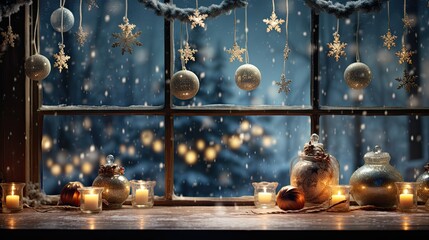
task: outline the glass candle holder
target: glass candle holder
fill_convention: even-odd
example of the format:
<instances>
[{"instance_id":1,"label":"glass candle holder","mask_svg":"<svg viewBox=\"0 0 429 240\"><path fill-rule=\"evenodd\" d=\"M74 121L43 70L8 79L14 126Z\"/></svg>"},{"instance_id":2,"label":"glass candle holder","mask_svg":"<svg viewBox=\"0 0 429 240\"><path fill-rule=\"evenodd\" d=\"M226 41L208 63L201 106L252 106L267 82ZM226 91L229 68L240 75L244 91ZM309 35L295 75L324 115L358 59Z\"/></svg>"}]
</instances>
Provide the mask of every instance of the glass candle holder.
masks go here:
<instances>
[{"instance_id":1,"label":"glass candle holder","mask_svg":"<svg viewBox=\"0 0 429 240\"><path fill-rule=\"evenodd\" d=\"M85 213L98 213L102 211L102 193L104 188L102 187L82 187L84 188L80 188L76 189L80 192L80 210Z\"/></svg>"},{"instance_id":2,"label":"glass candle holder","mask_svg":"<svg viewBox=\"0 0 429 240\"><path fill-rule=\"evenodd\" d=\"M252 184L254 188L254 203L257 208L271 208L275 207L276 203L276 189L279 183L275 182L268 182L262 181L264 182L253 182Z\"/></svg>"},{"instance_id":3,"label":"glass candle holder","mask_svg":"<svg viewBox=\"0 0 429 240\"><path fill-rule=\"evenodd\" d=\"M23 210L23 191L25 184L26 183L22 183L12 182L10 183L0 183L0 185L2 188L2 212L5 213L12 213L19 212Z\"/></svg>"},{"instance_id":4,"label":"glass candle holder","mask_svg":"<svg viewBox=\"0 0 429 240\"><path fill-rule=\"evenodd\" d=\"M350 192L351 186L349 185L332 185L331 188L331 196L329 200L329 207L330 207L328 211L340 212L344 212L349 211L350 203Z\"/></svg>"},{"instance_id":5,"label":"glass candle holder","mask_svg":"<svg viewBox=\"0 0 429 240\"><path fill-rule=\"evenodd\" d=\"M397 210L405 212L417 211L417 193L418 183L414 182L395 182L395 183L397 190Z\"/></svg>"},{"instance_id":6,"label":"glass candle holder","mask_svg":"<svg viewBox=\"0 0 429 240\"><path fill-rule=\"evenodd\" d=\"M131 180L130 183L131 183L132 201L132 206L136 208L149 208L153 207L154 203L154 188L156 184L156 181Z\"/></svg>"}]
</instances>

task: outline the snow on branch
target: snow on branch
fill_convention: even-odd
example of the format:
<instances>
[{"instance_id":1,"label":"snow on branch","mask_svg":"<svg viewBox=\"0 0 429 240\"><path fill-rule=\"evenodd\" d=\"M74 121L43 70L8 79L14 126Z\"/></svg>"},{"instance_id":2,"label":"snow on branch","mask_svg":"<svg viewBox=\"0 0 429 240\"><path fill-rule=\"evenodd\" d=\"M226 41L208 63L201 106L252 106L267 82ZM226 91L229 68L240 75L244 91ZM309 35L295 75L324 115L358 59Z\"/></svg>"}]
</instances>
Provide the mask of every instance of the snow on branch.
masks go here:
<instances>
[{"instance_id":1,"label":"snow on branch","mask_svg":"<svg viewBox=\"0 0 429 240\"><path fill-rule=\"evenodd\" d=\"M3 18L8 17L13 14L18 12L19 11L21 6L25 5L29 5L32 4L32 0L14 0L16 1L9 0L5 0L7 1L2 0L0 3L0 23L2 19Z\"/></svg>"},{"instance_id":2,"label":"snow on branch","mask_svg":"<svg viewBox=\"0 0 429 240\"><path fill-rule=\"evenodd\" d=\"M306 4L317 12L321 12L323 11L334 15L338 18L346 18L355 12L359 11L366 12L372 12L379 11L384 3L389 0L363 0L349 1L344 4L335 1L325 0L305 0Z\"/></svg>"}]
</instances>

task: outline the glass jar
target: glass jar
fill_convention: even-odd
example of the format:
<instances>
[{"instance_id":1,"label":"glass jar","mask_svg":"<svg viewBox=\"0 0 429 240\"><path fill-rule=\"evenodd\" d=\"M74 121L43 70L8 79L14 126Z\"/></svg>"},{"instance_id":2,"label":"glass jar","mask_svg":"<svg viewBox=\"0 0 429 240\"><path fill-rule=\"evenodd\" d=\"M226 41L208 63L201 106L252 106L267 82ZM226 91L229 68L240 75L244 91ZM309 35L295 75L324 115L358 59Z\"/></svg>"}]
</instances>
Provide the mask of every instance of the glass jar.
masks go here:
<instances>
[{"instance_id":1,"label":"glass jar","mask_svg":"<svg viewBox=\"0 0 429 240\"><path fill-rule=\"evenodd\" d=\"M330 186L339 184L339 164L336 158L325 151L322 143L318 143L320 137L316 134L312 134L309 142L304 145L304 148L297 158L293 159L291 163L290 180L291 185L302 189L304 193L306 204L320 204L326 202L330 199L331 195Z\"/></svg>"},{"instance_id":2,"label":"glass jar","mask_svg":"<svg viewBox=\"0 0 429 240\"><path fill-rule=\"evenodd\" d=\"M153 207L154 203L154 188L156 184L156 181L130 180L131 186L132 206L136 208L149 208Z\"/></svg>"},{"instance_id":3,"label":"glass jar","mask_svg":"<svg viewBox=\"0 0 429 240\"><path fill-rule=\"evenodd\" d=\"M14 213L19 212L23 210L23 190L25 186L25 183L11 182L9 183L0 183L0 185L2 189L2 195L1 199L2 207L2 212L5 213Z\"/></svg>"},{"instance_id":4,"label":"glass jar","mask_svg":"<svg viewBox=\"0 0 429 240\"><path fill-rule=\"evenodd\" d=\"M350 179L351 191L352 198L361 206L366 205L372 205L381 208L395 208L396 202L397 190L395 186L395 182L402 182L403 178L401 175L389 162L391 158L389 153L385 152L377 145L374 150L369 152L364 155L364 165L358 168L352 175Z\"/></svg>"},{"instance_id":5,"label":"glass jar","mask_svg":"<svg viewBox=\"0 0 429 240\"><path fill-rule=\"evenodd\" d=\"M429 163L427 163L424 167L425 171L417 178L416 182L419 184L417 192L419 199L424 202L428 202L429 196Z\"/></svg>"},{"instance_id":6,"label":"glass jar","mask_svg":"<svg viewBox=\"0 0 429 240\"><path fill-rule=\"evenodd\" d=\"M271 208L275 207L276 203L276 189L278 185L278 182L268 182L264 181L262 182L253 182L252 184L254 188L254 203L257 208Z\"/></svg>"},{"instance_id":7,"label":"glass jar","mask_svg":"<svg viewBox=\"0 0 429 240\"><path fill-rule=\"evenodd\" d=\"M85 213L98 213L102 211L102 196L103 188L101 187L83 187L76 189L79 191L80 203L80 210Z\"/></svg>"},{"instance_id":8,"label":"glass jar","mask_svg":"<svg viewBox=\"0 0 429 240\"><path fill-rule=\"evenodd\" d=\"M121 208L123 203L125 202L129 195L130 191L130 184L127 178L123 176L124 172L124 168L117 165L113 163L114 158L113 155L108 155L106 164L100 166L99 173L93 182L92 186L97 187L103 187L104 189L102 193L103 204L103 208L110 209L117 209Z\"/></svg>"}]
</instances>

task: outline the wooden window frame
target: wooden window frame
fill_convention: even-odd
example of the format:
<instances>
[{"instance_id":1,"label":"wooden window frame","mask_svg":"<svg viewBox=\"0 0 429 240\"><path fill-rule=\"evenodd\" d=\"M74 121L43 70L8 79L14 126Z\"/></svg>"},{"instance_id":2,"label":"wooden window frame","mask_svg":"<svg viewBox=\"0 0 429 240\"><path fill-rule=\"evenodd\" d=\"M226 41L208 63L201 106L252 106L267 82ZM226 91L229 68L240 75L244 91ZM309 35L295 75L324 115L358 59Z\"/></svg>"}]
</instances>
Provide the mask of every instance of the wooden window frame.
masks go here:
<instances>
[{"instance_id":1,"label":"wooden window frame","mask_svg":"<svg viewBox=\"0 0 429 240\"><path fill-rule=\"evenodd\" d=\"M26 148L26 179L35 182L40 182L41 169L42 163L41 142L44 116L51 115L59 116L70 115L123 116L130 115L163 116L165 124L165 189L164 196L158 197L154 204L158 205L253 205L253 196L234 197L228 198L198 197L178 197L174 195L174 117L180 116L310 116L311 133L319 133L319 125L320 117L329 115L380 116L413 116L418 115L429 116L429 108L379 107L340 107L320 106L319 65L319 15L311 9L311 43L313 47L310 54L311 67L310 82L310 90L311 106L301 108L283 106L261 107L230 107L226 108L198 107L181 107L173 106L170 92L169 81L172 77L174 66L174 21L164 20L164 38L165 90L164 107L115 107L117 106L99 108L92 106L75 108L67 106L49 107L42 106L42 89L40 82L30 81L26 93L26 98L30 100L26 109L27 119L27 136L30 136ZM26 13L35 21L34 13L38 7L35 2L31 9L26 8ZM30 41L26 43L26 56L31 51ZM30 26L26 30L27 35L31 36L33 30ZM26 26L32 25L27 21ZM174 0L165 0L166 3Z\"/></svg>"}]
</instances>

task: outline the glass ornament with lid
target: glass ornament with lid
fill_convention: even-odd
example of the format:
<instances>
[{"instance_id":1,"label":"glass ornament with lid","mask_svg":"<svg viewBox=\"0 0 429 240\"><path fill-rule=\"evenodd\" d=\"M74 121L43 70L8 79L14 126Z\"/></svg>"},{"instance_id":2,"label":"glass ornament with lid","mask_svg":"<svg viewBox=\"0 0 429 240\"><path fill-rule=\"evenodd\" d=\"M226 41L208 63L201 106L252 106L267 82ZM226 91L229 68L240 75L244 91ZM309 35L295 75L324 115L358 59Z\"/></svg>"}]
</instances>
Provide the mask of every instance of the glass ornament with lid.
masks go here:
<instances>
[{"instance_id":1,"label":"glass ornament with lid","mask_svg":"<svg viewBox=\"0 0 429 240\"><path fill-rule=\"evenodd\" d=\"M382 148L380 146L376 145L373 151L367 152L364 156L364 165L358 168L352 175L350 179L351 190L351 194L353 198L359 206L370 205L381 208L395 208L396 202L397 190L395 186L395 182L402 182L403 178L399 172L390 163L390 154L386 152L382 152Z\"/></svg>"},{"instance_id":2,"label":"glass ornament with lid","mask_svg":"<svg viewBox=\"0 0 429 240\"><path fill-rule=\"evenodd\" d=\"M322 143L319 143L319 136L316 134L312 134L309 142L305 143L303 151L291 162L290 181L291 185L302 189L304 193L306 204L320 204L328 201L331 196L330 186L339 184L339 163L335 157L326 152Z\"/></svg>"},{"instance_id":3,"label":"glass ornament with lid","mask_svg":"<svg viewBox=\"0 0 429 240\"><path fill-rule=\"evenodd\" d=\"M417 194L420 200L424 202L428 202L429 198L429 163L425 163L427 164L424 167L425 171L420 175L418 177L416 180L416 181L419 185L418 184Z\"/></svg>"}]
</instances>

